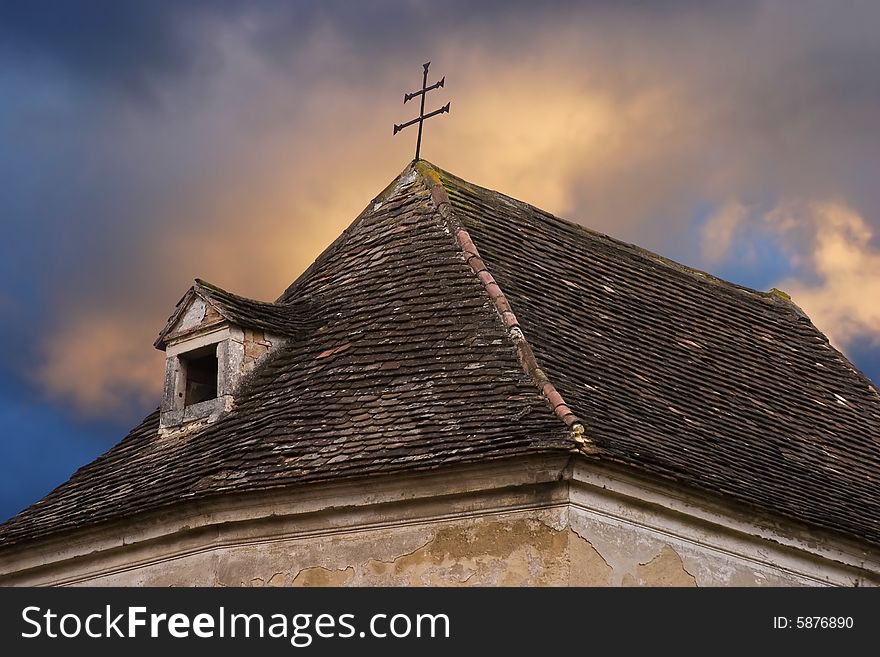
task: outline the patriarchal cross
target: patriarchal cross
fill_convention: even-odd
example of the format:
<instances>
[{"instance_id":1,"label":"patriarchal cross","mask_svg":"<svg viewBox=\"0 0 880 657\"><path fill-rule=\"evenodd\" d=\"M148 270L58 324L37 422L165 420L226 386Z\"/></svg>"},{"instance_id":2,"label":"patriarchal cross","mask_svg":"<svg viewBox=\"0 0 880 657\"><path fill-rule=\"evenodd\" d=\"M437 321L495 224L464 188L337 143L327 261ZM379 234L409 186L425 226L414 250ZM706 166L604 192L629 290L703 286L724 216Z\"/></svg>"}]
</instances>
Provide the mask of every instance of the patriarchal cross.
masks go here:
<instances>
[{"instance_id":1,"label":"patriarchal cross","mask_svg":"<svg viewBox=\"0 0 880 657\"><path fill-rule=\"evenodd\" d=\"M449 112L450 108L449 102L438 110L425 114L425 99L428 91L444 87L445 76L437 83L427 86L427 79L430 62L423 64L424 73L423 78L423 85L421 90L404 94L404 104L418 96L421 96L420 113L418 117L402 124L395 124L393 132L395 135L400 131L409 126L418 123L419 127L415 155L415 160L419 160L420 154L420 147L422 135L423 121L441 113Z\"/></svg>"}]
</instances>

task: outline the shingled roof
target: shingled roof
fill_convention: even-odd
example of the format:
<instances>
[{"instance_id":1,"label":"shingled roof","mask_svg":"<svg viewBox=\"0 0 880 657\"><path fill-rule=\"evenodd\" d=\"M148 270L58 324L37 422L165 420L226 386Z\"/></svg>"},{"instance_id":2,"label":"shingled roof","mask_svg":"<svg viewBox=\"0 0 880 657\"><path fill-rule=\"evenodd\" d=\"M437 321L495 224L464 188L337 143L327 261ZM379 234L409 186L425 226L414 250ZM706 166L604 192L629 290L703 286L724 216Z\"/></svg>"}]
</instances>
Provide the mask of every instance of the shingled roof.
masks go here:
<instances>
[{"instance_id":1,"label":"shingled roof","mask_svg":"<svg viewBox=\"0 0 880 657\"><path fill-rule=\"evenodd\" d=\"M296 337L319 323L316 315L321 311L313 299L299 299L295 302L281 303L273 303L255 300L239 296L201 279L196 279L194 284L180 300L153 345L162 350L167 335L174 327L192 297L197 296L210 303L222 319L240 327L263 330L276 335Z\"/></svg>"},{"instance_id":2,"label":"shingled roof","mask_svg":"<svg viewBox=\"0 0 880 657\"><path fill-rule=\"evenodd\" d=\"M0 541L7 545L168 506L184 500L291 485L537 453L572 452L843 535L880 545L880 391L848 362L784 295L741 288L555 217L526 204L466 182L422 161L409 166L271 307L320 298L320 321L295 334L247 379L230 414L183 440L159 437L155 412L117 445L37 503L0 527Z\"/></svg>"}]
</instances>

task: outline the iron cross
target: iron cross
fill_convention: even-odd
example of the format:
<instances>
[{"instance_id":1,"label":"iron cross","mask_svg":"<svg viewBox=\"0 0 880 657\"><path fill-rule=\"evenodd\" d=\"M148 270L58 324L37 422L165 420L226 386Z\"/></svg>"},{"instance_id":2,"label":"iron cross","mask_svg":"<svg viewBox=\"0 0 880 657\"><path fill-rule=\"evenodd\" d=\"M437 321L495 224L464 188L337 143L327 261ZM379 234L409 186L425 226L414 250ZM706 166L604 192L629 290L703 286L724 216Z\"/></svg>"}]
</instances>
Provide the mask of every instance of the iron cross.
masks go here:
<instances>
[{"instance_id":1,"label":"iron cross","mask_svg":"<svg viewBox=\"0 0 880 657\"><path fill-rule=\"evenodd\" d=\"M404 94L404 104L417 96L421 96L421 100L420 113L418 117L405 123L394 125L393 135L395 135L400 131L409 126L418 123L419 127L415 155L415 160L419 160L423 125L424 120L449 111L451 106L449 102L438 110L425 114L425 99L427 92L435 89L444 87L445 79L445 75L439 82L427 87L427 79L430 62L423 64L424 73L422 90Z\"/></svg>"}]
</instances>

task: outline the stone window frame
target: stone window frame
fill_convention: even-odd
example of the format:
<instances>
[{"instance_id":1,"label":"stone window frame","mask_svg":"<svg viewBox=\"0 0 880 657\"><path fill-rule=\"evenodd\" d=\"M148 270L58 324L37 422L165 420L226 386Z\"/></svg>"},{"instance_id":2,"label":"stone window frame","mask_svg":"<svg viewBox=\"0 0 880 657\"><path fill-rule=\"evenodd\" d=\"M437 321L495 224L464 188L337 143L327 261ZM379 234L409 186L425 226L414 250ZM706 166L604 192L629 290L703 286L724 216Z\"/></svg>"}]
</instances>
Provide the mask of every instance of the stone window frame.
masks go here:
<instances>
[{"instance_id":1,"label":"stone window frame","mask_svg":"<svg viewBox=\"0 0 880 657\"><path fill-rule=\"evenodd\" d=\"M234 392L242 375L242 365L244 358L244 331L238 327L227 325L203 333L193 334L171 342L165 348L166 358L164 386L162 404L160 408L160 431L175 431L197 423L212 422L232 408ZM186 406L185 401L186 378L185 367L181 362L180 356L215 344L218 366L217 397Z\"/></svg>"}]
</instances>

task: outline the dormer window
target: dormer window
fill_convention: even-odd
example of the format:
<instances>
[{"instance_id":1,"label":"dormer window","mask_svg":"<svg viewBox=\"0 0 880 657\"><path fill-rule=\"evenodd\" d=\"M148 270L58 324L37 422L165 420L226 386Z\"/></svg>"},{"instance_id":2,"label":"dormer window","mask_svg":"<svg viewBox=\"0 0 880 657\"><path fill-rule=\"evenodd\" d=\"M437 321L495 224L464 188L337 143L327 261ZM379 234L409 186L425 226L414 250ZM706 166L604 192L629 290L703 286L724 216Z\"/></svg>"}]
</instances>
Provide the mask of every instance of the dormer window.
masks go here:
<instances>
[{"instance_id":1,"label":"dormer window","mask_svg":"<svg viewBox=\"0 0 880 657\"><path fill-rule=\"evenodd\" d=\"M232 408L233 394L244 371L242 364L244 352L244 331L224 323L215 323L209 330L186 333L176 340L171 340L165 347L166 356L165 383L160 419L160 431L175 431L215 421L224 413Z\"/></svg>"},{"instance_id":2,"label":"dormer window","mask_svg":"<svg viewBox=\"0 0 880 657\"><path fill-rule=\"evenodd\" d=\"M167 434L190 430L214 421L233 408L235 395L241 380L288 337L296 334L300 330L294 315L303 311L289 304L273 304L238 297L197 279L195 284L182 298L154 345L166 353L165 383L160 415L160 433Z\"/></svg>"},{"instance_id":3,"label":"dormer window","mask_svg":"<svg viewBox=\"0 0 880 657\"><path fill-rule=\"evenodd\" d=\"M217 345L210 345L205 347L182 354L178 357L182 366L185 383L182 391L177 392L184 397L184 407L210 400L216 399L218 395L218 368Z\"/></svg>"}]
</instances>

